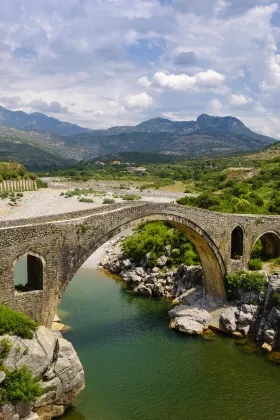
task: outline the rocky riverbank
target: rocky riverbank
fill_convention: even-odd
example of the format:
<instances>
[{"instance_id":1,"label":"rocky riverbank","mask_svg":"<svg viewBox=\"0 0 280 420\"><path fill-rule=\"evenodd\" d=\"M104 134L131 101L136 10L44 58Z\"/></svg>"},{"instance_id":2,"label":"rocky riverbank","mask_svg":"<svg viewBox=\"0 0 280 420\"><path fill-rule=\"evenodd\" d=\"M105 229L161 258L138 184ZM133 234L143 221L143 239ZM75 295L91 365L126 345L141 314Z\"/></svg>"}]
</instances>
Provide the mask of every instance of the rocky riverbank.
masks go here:
<instances>
[{"instance_id":1,"label":"rocky riverbank","mask_svg":"<svg viewBox=\"0 0 280 420\"><path fill-rule=\"evenodd\" d=\"M151 296L166 298L171 300L174 307L168 312L171 320L170 327L188 334L203 334L208 328L219 329L236 337L241 337L252 335L266 351L271 351L276 345L280 327L280 311L275 300L275 294L280 293L280 273L266 274L267 284L266 290L262 292L239 290L237 300L227 302L218 300L211 296L206 296L203 287L203 269L199 266L187 266L183 264L176 268L168 266L168 260L172 252L169 246L164 247L164 253L158 258L156 266L151 265L149 253L141 262L137 263L123 253L121 246L122 237L108 243L105 252L105 256L100 264L101 267L122 277L128 288L136 293Z\"/></svg>"},{"instance_id":2,"label":"rocky riverbank","mask_svg":"<svg viewBox=\"0 0 280 420\"><path fill-rule=\"evenodd\" d=\"M81 363L71 343L62 337L59 331L51 331L41 325L34 334L33 339L23 339L17 336L0 336L0 347L4 343L3 339L8 340L11 348L6 356L2 361L3 366L9 370L26 366L33 374L42 380L42 395L33 402L21 402L17 404L8 404L0 407L0 420L49 420L61 416L67 407L71 405L73 401L85 386L84 373ZM0 382L5 381L5 373L1 371Z\"/></svg>"}]
</instances>

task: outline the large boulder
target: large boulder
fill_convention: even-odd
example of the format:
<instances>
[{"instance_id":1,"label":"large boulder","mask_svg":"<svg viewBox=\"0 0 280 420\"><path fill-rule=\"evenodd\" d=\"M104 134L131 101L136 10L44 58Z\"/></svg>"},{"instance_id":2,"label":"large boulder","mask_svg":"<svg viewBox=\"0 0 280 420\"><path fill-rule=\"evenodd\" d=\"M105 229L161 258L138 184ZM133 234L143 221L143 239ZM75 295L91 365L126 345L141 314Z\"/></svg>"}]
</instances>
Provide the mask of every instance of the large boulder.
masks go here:
<instances>
[{"instance_id":1,"label":"large boulder","mask_svg":"<svg viewBox=\"0 0 280 420\"><path fill-rule=\"evenodd\" d=\"M189 289L197 286L202 285L203 277L203 272L202 267L198 266L187 266L183 264L177 269L177 271L174 277L174 283L175 297L177 297L188 290Z\"/></svg>"},{"instance_id":2,"label":"large boulder","mask_svg":"<svg viewBox=\"0 0 280 420\"><path fill-rule=\"evenodd\" d=\"M202 309L195 308L191 308L185 305L179 305L169 311L169 315L171 319L170 326L176 330L183 332L187 334L201 334L207 329L212 318L210 314L206 310Z\"/></svg>"},{"instance_id":3,"label":"large boulder","mask_svg":"<svg viewBox=\"0 0 280 420\"><path fill-rule=\"evenodd\" d=\"M84 387L85 384L83 368L77 355L71 343L64 339L58 331L52 332L41 325L31 340L21 338L16 336L2 336L0 339L5 338L11 341L12 346L10 351L3 361L3 365L10 370L26 365L30 370L34 376L38 376L42 381L42 387L43 393L35 402L29 403L22 402L15 405L10 404L0 408L0 420L16 420L20 419L31 420L49 420L58 415L62 415L66 407L70 405Z\"/></svg>"},{"instance_id":4,"label":"large boulder","mask_svg":"<svg viewBox=\"0 0 280 420\"><path fill-rule=\"evenodd\" d=\"M221 315L221 321L227 331L232 332L236 330L236 317L237 307L228 307Z\"/></svg>"},{"instance_id":5,"label":"large boulder","mask_svg":"<svg viewBox=\"0 0 280 420\"><path fill-rule=\"evenodd\" d=\"M26 365L31 371L34 376L42 376L44 372L48 369L52 361L55 348L57 342L57 338L55 334L43 326L40 326L35 334L33 340L23 339L17 336L4 336L12 343L12 347L9 353L3 362L4 366L10 370Z\"/></svg>"},{"instance_id":6,"label":"large boulder","mask_svg":"<svg viewBox=\"0 0 280 420\"><path fill-rule=\"evenodd\" d=\"M181 295L176 298L172 303L174 304L178 304L182 303L184 305L191 306L195 304L197 294L197 290L196 288L192 288L188 290Z\"/></svg>"},{"instance_id":7,"label":"large boulder","mask_svg":"<svg viewBox=\"0 0 280 420\"><path fill-rule=\"evenodd\" d=\"M137 286L134 290L136 293L145 295L150 296L152 296L152 288L147 285L146 285L142 283L140 283L139 286Z\"/></svg>"}]
</instances>

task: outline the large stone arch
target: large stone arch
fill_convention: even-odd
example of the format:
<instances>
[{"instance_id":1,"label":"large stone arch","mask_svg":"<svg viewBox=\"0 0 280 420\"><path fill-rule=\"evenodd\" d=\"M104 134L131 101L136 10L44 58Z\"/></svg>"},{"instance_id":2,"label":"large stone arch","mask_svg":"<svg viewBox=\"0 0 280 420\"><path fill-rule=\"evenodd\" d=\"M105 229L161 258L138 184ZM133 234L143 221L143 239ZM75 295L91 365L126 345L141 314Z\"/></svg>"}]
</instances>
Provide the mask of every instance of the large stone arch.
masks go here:
<instances>
[{"instance_id":1,"label":"large stone arch","mask_svg":"<svg viewBox=\"0 0 280 420\"><path fill-rule=\"evenodd\" d=\"M277 232L273 230L268 230L263 232L253 241L251 252L255 244L258 240L260 240L262 244L263 254L269 258L278 257L280 256L280 234Z\"/></svg>"},{"instance_id":2,"label":"large stone arch","mask_svg":"<svg viewBox=\"0 0 280 420\"><path fill-rule=\"evenodd\" d=\"M226 269L224 261L217 246L207 233L195 223L183 217L177 215L161 213L159 214L153 214L134 219L110 229L98 240L94 239L88 242L83 253L77 261L76 261L68 272L66 277L62 281L59 294L59 300L60 300L68 285L76 273L86 260L90 257L93 252L117 234L127 229L135 226L141 222L157 220L167 221L175 227L185 233L192 242L196 249L200 258L204 272L204 288L207 295L215 296L217 299L226 300L226 294L224 281L224 277L226 273Z\"/></svg>"}]
</instances>

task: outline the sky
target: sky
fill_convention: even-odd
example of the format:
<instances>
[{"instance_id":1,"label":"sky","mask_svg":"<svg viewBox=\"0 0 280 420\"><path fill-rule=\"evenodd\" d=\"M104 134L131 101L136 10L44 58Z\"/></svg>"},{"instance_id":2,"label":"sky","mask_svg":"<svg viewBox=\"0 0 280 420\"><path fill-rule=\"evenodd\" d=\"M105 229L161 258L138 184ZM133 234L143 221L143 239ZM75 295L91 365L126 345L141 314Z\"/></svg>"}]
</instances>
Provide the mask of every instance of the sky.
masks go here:
<instances>
[{"instance_id":1,"label":"sky","mask_svg":"<svg viewBox=\"0 0 280 420\"><path fill-rule=\"evenodd\" d=\"M41 112L61 120L92 128L104 128L116 125L133 125L150 118L159 117L180 121L195 119L203 113L219 116L231 115L239 118L253 130L280 139L280 1L259 0L26 0L7 0L0 5L0 105L12 110L22 110L26 112Z\"/></svg>"}]
</instances>

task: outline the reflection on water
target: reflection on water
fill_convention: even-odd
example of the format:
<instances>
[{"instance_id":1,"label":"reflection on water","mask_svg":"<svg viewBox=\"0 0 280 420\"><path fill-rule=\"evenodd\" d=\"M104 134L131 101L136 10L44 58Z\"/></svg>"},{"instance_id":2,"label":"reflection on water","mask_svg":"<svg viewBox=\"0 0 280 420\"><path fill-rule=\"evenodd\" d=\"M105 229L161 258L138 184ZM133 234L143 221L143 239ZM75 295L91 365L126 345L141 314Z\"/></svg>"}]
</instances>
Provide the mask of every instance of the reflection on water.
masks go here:
<instances>
[{"instance_id":1,"label":"reflection on water","mask_svg":"<svg viewBox=\"0 0 280 420\"><path fill-rule=\"evenodd\" d=\"M229 338L216 336L208 340L181 335L168 328L168 302L136 296L122 290L122 282L116 281L101 271L80 270L69 286L61 303L59 315L72 329L64 335L71 341L78 352L86 373L86 388L75 403L75 408L68 411L63 418L69 420L203 420L280 419L280 411L278 402L279 392L279 366L267 362L262 354L246 354ZM66 319L64 311L68 313Z\"/></svg>"}]
</instances>

